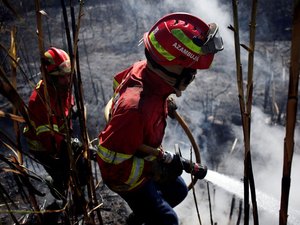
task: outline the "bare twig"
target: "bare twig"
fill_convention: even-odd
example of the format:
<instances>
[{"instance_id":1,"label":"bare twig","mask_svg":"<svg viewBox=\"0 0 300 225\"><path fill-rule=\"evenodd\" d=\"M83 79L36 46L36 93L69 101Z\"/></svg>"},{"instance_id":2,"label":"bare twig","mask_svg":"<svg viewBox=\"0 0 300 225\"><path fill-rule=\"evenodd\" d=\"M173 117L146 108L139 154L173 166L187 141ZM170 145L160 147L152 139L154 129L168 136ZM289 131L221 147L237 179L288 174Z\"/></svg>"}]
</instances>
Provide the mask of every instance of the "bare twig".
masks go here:
<instances>
[{"instance_id":1,"label":"bare twig","mask_svg":"<svg viewBox=\"0 0 300 225\"><path fill-rule=\"evenodd\" d=\"M294 136L297 114L298 92L298 88L300 65L300 4L300 0L294 0L293 20L291 52L290 57L291 57L290 72L289 86L287 107L286 130L286 134L284 142L284 159L282 180L281 187L281 201L280 210L279 225L286 225L288 216L288 207L290 186L291 177L290 179L292 162L294 150Z\"/></svg>"}]
</instances>

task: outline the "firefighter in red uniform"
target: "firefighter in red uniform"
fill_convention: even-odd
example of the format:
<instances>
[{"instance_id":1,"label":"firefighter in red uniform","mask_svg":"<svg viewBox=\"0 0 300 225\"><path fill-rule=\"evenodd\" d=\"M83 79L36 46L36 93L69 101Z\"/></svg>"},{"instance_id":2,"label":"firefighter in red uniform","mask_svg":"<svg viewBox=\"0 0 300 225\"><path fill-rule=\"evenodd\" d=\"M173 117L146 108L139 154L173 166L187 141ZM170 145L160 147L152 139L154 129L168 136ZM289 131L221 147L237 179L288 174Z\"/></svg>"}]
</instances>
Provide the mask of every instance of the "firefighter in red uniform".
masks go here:
<instances>
[{"instance_id":1,"label":"firefighter in red uniform","mask_svg":"<svg viewBox=\"0 0 300 225\"><path fill-rule=\"evenodd\" d=\"M178 218L173 208L181 202L186 197L188 190L186 184L180 176L184 168L181 157L163 149L162 142L166 125L166 118L168 114L168 95L175 93L178 97L193 80L197 69L208 69L213 61L214 54L223 49L222 39L218 34L218 27L215 23L207 24L197 17L186 13L174 13L165 16L156 22L149 32L145 33L143 40L145 47L145 53L147 60L136 62L132 66L116 75L114 81L114 95L111 102L110 113L106 127L99 135L99 142L97 158L103 179L107 186L126 200L133 212L127 220L128 224L163 225L179 225ZM204 178L207 170L205 166L194 164L195 168L194 175L200 179Z\"/></svg>"},{"instance_id":2,"label":"firefighter in red uniform","mask_svg":"<svg viewBox=\"0 0 300 225\"><path fill-rule=\"evenodd\" d=\"M51 182L54 188L51 192L56 198L60 198L64 196L64 193L67 187L67 183L69 174L69 164L66 141L67 133L71 131L70 113L74 101L71 92L70 82L71 68L69 55L61 49L52 47L44 53L43 60L45 68L45 77L47 81L46 85L44 80L39 80L30 97L28 106L30 119L33 126L34 130L30 130L26 126L24 130L30 152L44 167L52 179Z\"/></svg>"}]
</instances>

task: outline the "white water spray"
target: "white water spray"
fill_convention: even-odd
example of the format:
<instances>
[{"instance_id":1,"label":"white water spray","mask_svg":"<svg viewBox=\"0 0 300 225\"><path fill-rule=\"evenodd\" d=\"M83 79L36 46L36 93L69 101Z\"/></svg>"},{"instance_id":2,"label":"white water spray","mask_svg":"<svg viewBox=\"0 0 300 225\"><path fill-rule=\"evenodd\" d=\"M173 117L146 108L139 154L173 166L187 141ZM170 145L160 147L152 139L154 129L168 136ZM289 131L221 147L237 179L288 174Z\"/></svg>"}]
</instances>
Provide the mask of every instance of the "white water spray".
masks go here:
<instances>
[{"instance_id":1,"label":"white water spray","mask_svg":"<svg viewBox=\"0 0 300 225\"><path fill-rule=\"evenodd\" d=\"M226 191L231 193L242 199L243 199L244 195L244 189L242 181L239 181L230 177L211 170L208 170L208 172L205 178L207 181L225 190ZM271 214L271 215L279 218L279 216L280 202L276 199L256 189L256 199L258 207L263 210ZM289 224L298 225L300 224L300 211L295 209L289 208L288 212L289 212L288 220Z\"/></svg>"}]
</instances>

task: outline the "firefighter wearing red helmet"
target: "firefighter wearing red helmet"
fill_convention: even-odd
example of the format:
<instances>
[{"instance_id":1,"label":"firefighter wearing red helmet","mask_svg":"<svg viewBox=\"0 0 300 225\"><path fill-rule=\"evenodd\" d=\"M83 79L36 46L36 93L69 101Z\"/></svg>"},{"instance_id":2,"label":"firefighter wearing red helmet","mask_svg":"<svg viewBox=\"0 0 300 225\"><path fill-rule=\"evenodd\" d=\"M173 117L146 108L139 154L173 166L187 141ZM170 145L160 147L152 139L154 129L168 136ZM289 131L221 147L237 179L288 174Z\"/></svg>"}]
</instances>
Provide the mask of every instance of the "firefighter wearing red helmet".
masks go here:
<instances>
[{"instance_id":1,"label":"firefighter wearing red helmet","mask_svg":"<svg viewBox=\"0 0 300 225\"><path fill-rule=\"evenodd\" d=\"M214 24L207 24L197 17L187 13L173 13L163 17L154 24L150 31L144 34L144 40L146 60L137 62L115 76L113 85L114 95L106 109L107 125L99 135L99 142L97 154L97 158L103 179L110 189L118 193L128 204L133 212L127 220L127 224L166 225L179 225L178 218L173 208L181 202L186 197L188 190L186 184L180 176L184 168L180 157L172 152L165 151L162 145L166 125L166 118L168 114L168 96L175 93L180 96L194 78L197 69L208 69L213 61L214 54L223 49L222 39L218 34L218 26ZM206 168L202 166L197 178L202 179L206 174Z\"/></svg>"},{"instance_id":2,"label":"firefighter wearing red helmet","mask_svg":"<svg viewBox=\"0 0 300 225\"><path fill-rule=\"evenodd\" d=\"M69 55L62 49L51 47L44 54L42 60L44 68L46 83L42 78L36 85L30 97L28 105L29 116L33 129L26 126L23 132L27 140L27 143L30 153L42 164L49 175L47 179L51 184L51 194L57 199L64 199L67 188L68 179L70 174L69 161L66 141L67 135L72 135L71 113L74 102L73 96L71 90L71 67ZM49 98L44 97L48 95Z\"/></svg>"}]
</instances>

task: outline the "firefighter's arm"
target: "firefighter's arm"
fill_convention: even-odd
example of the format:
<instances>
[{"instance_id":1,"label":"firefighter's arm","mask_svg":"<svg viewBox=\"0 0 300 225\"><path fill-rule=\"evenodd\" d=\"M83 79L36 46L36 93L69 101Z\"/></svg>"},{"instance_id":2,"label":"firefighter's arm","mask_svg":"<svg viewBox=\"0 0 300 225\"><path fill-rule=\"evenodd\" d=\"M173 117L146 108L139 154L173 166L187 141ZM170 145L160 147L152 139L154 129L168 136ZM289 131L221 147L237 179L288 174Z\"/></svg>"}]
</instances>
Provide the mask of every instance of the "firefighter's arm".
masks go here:
<instances>
[{"instance_id":1,"label":"firefighter's arm","mask_svg":"<svg viewBox=\"0 0 300 225\"><path fill-rule=\"evenodd\" d=\"M148 155L151 155L157 157L158 160L160 160L165 163L171 163L173 159L174 155L173 153L168 151L164 151L161 147L157 148L154 148L150 146L143 144L138 148L138 151L145 153Z\"/></svg>"},{"instance_id":2,"label":"firefighter's arm","mask_svg":"<svg viewBox=\"0 0 300 225\"><path fill-rule=\"evenodd\" d=\"M197 163L191 162L188 160L181 157L177 154L176 155L172 153L167 151L163 151L161 147L157 149L143 144L139 147L139 151L143 152L150 155L157 156L158 160L169 165L173 169L177 171L176 174L180 175L182 170L184 170L188 173L192 174L193 175L198 179L202 179L206 176L207 172L207 166L203 165Z\"/></svg>"},{"instance_id":3,"label":"firefighter's arm","mask_svg":"<svg viewBox=\"0 0 300 225\"><path fill-rule=\"evenodd\" d=\"M160 153L160 149L156 148L154 148L150 146L143 144L138 148L138 151L145 153L145 154L154 156L158 157Z\"/></svg>"}]
</instances>

